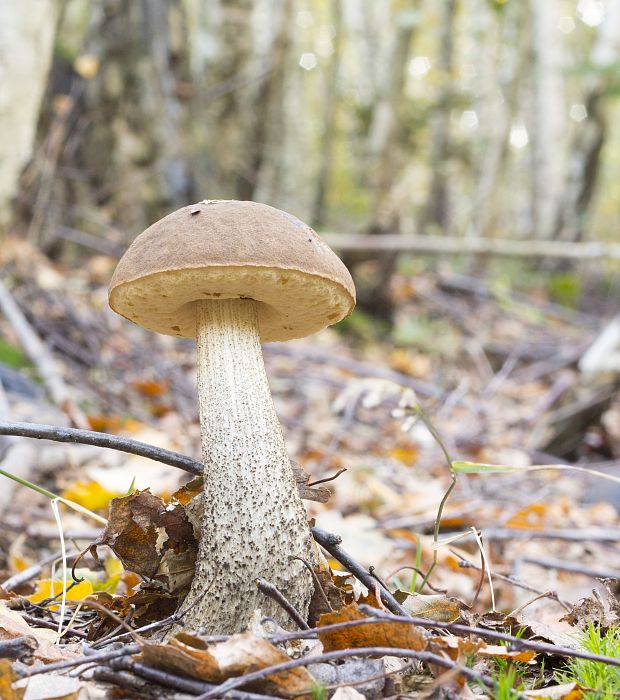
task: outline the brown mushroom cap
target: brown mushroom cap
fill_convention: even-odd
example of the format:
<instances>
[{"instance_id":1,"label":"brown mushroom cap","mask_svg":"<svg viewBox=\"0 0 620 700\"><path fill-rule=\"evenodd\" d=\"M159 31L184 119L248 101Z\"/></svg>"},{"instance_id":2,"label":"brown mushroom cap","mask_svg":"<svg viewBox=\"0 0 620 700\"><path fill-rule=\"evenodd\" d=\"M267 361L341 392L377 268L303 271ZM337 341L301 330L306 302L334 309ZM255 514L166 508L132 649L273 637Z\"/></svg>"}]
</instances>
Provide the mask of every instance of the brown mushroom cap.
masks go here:
<instances>
[{"instance_id":1,"label":"brown mushroom cap","mask_svg":"<svg viewBox=\"0 0 620 700\"><path fill-rule=\"evenodd\" d=\"M290 214L266 205L248 201L207 200L178 210L155 223L135 239L118 264L109 287L109 303L114 311L145 328L164 334L194 338L196 333L195 301L209 299L249 298L258 301L260 335L263 341L285 340L307 336L348 316L355 305L355 288L349 272L340 260L312 229Z\"/></svg>"}]
</instances>

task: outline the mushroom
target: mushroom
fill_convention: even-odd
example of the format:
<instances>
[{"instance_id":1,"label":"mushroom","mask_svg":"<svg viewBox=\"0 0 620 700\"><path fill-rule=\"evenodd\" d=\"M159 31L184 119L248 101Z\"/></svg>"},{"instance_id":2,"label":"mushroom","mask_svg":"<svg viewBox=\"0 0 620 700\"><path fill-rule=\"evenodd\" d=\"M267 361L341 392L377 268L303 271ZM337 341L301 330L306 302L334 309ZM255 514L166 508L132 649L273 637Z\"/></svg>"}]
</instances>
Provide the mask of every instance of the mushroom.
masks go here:
<instances>
[{"instance_id":1,"label":"mushroom","mask_svg":"<svg viewBox=\"0 0 620 700\"><path fill-rule=\"evenodd\" d=\"M304 506L300 500L264 368L260 341L280 341L307 336L348 316L355 304L355 289L347 268L314 231L295 217L270 206L249 201L207 200L179 209L151 226L135 239L118 264L109 288L109 304L119 315L160 334L196 338L199 406L204 474L204 503L198 560L192 586L185 603L184 628L207 628L210 633L231 633L246 629L256 608L286 625L290 621L280 607L257 590L255 580L261 576L277 587L302 615L306 617L313 587L311 574L293 555L313 563L317 560Z\"/></svg>"}]
</instances>

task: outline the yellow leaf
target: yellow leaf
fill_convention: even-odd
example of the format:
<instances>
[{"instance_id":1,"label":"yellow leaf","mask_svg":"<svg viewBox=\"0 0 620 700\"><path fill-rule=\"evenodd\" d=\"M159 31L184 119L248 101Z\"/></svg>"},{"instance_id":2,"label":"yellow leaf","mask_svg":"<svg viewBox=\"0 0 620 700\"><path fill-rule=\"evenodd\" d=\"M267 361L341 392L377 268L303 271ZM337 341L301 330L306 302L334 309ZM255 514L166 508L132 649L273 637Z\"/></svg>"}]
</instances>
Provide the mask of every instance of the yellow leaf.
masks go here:
<instances>
[{"instance_id":1,"label":"yellow leaf","mask_svg":"<svg viewBox=\"0 0 620 700\"><path fill-rule=\"evenodd\" d=\"M122 495L120 492L111 492L96 481L76 481L61 493L63 498L73 501L86 508L94 511L106 508L112 499Z\"/></svg>"},{"instance_id":2,"label":"yellow leaf","mask_svg":"<svg viewBox=\"0 0 620 700\"><path fill-rule=\"evenodd\" d=\"M41 579L37 583L36 591L26 598L33 603L38 603L42 601L56 596L62 593L63 587L62 580ZM90 581L84 580L67 590L66 599L69 601L74 601L81 600L93 593L93 588ZM61 604L49 605L49 610L57 610Z\"/></svg>"}]
</instances>

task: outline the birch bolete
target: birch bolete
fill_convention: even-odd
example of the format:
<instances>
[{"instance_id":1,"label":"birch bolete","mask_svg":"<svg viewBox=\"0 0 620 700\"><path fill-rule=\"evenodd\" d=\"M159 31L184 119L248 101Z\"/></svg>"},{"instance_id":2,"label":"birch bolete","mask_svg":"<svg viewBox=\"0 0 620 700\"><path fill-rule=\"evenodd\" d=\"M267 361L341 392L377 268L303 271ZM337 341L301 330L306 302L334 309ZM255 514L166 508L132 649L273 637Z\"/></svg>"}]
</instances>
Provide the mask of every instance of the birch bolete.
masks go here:
<instances>
[{"instance_id":1,"label":"birch bolete","mask_svg":"<svg viewBox=\"0 0 620 700\"><path fill-rule=\"evenodd\" d=\"M126 318L157 333L196 339L199 406L204 474L204 508L196 573L184 609L183 625L189 629L205 628L211 633L231 633L246 629L256 608L286 625L290 622L279 606L256 589L255 579L263 577L276 586L305 617L314 585L307 569L291 555L313 562L317 559L304 508L298 493L265 372L260 342L285 340L307 336L348 316L355 303L355 289L347 268L314 231L293 216L266 205L247 201L207 200L169 214L136 238L119 262L110 285L110 307Z\"/></svg>"}]
</instances>

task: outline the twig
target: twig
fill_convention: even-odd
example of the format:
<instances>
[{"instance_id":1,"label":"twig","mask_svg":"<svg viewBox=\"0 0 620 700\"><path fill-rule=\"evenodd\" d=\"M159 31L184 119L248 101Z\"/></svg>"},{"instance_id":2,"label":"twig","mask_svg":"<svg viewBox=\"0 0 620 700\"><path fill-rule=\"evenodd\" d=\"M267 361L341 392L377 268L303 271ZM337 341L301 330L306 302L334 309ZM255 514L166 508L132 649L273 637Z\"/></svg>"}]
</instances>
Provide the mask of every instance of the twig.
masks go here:
<instances>
[{"instance_id":1,"label":"twig","mask_svg":"<svg viewBox=\"0 0 620 700\"><path fill-rule=\"evenodd\" d=\"M11 435L66 443L83 444L120 451L133 454L175 467L194 475L202 475L204 470L203 464L192 458L182 454L128 438L95 431L71 428L60 427L43 424L0 421L0 435ZM321 497L321 489L312 490L308 488L302 488L307 484L296 483L301 497L307 500L326 500Z\"/></svg>"},{"instance_id":2,"label":"twig","mask_svg":"<svg viewBox=\"0 0 620 700\"><path fill-rule=\"evenodd\" d=\"M494 689L496 685L492 678L461 665L445 657L426 651L416 651L404 648L378 647L365 647L333 651L314 656L310 655L264 668L257 671L242 675L228 680L211 690L199 696L198 700L208 700L221 697L226 693L235 688L264 678L280 672L317 663L323 663L355 656L383 656L387 655L413 659L451 669L458 669L459 673L469 680L490 688Z\"/></svg>"},{"instance_id":3,"label":"twig","mask_svg":"<svg viewBox=\"0 0 620 700\"><path fill-rule=\"evenodd\" d=\"M521 561L545 568L554 569L580 574L594 578L601 578L620 579L620 571L613 569L597 569L585 566L578 563L552 558L541 558L529 557L522 557Z\"/></svg>"},{"instance_id":4,"label":"twig","mask_svg":"<svg viewBox=\"0 0 620 700\"><path fill-rule=\"evenodd\" d=\"M320 580L316 572L310 563L305 559L299 556L293 555L289 555L289 561L293 560L297 560L304 564L304 565L311 575L315 585L315 591L319 592L328 611L333 612L333 609L327 597Z\"/></svg>"},{"instance_id":5,"label":"twig","mask_svg":"<svg viewBox=\"0 0 620 700\"><path fill-rule=\"evenodd\" d=\"M0 435L14 435L24 437L49 440L66 443L77 443L112 449L144 457L182 470L195 475L203 475L203 464L187 456L171 451L127 438L89 430L60 427L42 424L15 422L0 422Z\"/></svg>"},{"instance_id":6,"label":"twig","mask_svg":"<svg viewBox=\"0 0 620 700\"><path fill-rule=\"evenodd\" d=\"M84 428L87 424L86 416L74 405L73 399L63 379L57 369L54 358L45 344L39 337L30 324L4 283L0 279L0 310L4 315L11 325L22 347L37 369L39 375L43 381L52 400L59 408L65 412L75 425Z\"/></svg>"},{"instance_id":7,"label":"twig","mask_svg":"<svg viewBox=\"0 0 620 700\"><path fill-rule=\"evenodd\" d=\"M6 579L0 586L7 592L32 579L40 574L44 566L61 557L60 553L55 553L45 558L40 562L29 567ZM75 551L72 551L67 554L67 559L68 559L78 556L79 552Z\"/></svg>"},{"instance_id":8,"label":"twig","mask_svg":"<svg viewBox=\"0 0 620 700\"><path fill-rule=\"evenodd\" d=\"M479 627L464 625L457 623L446 623L420 618L388 615L362 603L359 607L364 614L374 614L375 618L383 621L404 622L422 627L443 629L455 632L460 632L469 634L474 633L484 637L510 642L511 646L517 649L527 649L555 656L581 658L620 667L620 658L609 657L551 644L540 642L533 642L510 635Z\"/></svg>"},{"instance_id":9,"label":"twig","mask_svg":"<svg viewBox=\"0 0 620 700\"><path fill-rule=\"evenodd\" d=\"M20 677L29 677L45 673L64 670L86 664L97 662L108 661L112 659L137 653L141 648L138 644L126 645L119 649L87 655L73 659L47 664L30 669L24 669L20 670Z\"/></svg>"},{"instance_id":10,"label":"twig","mask_svg":"<svg viewBox=\"0 0 620 700\"><path fill-rule=\"evenodd\" d=\"M33 627L39 627L49 629L57 630L58 626L55 622L33 616L28 614L22 613L21 615L23 619ZM69 635L84 639L88 639L88 634L79 630L74 628L70 628L67 633Z\"/></svg>"},{"instance_id":11,"label":"twig","mask_svg":"<svg viewBox=\"0 0 620 700\"><path fill-rule=\"evenodd\" d=\"M4 641L0 641L0 658L5 659L19 660L23 661L31 658L38 645L36 639L30 636L22 636Z\"/></svg>"},{"instance_id":12,"label":"twig","mask_svg":"<svg viewBox=\"0 0 620 700\"><path fill-rule=\"evenodd\" d=\"M370 590L374 590L375 586L375 580L367 570L340 547L342 541L341 537L317 527L312 527L311 531L315 540L332 556L344 566L362 583ZM380 587L381 598L390 611L403 616L408 615L388 589L382 586Z\"/></svg>"},{"instance_id":13,"label":"twig","mask_svg":"<svg viewBox=\"0 0 620 700\"><path fill-rule=\"evenodd\" d=\"M264 594L279 604L287 613L292 620L298 625L300 629L305 630L309 629L308 625L301 615L279 590L276 586L270 583L263 578L258 578L256 581L257 588Z\"/></svg>"},{"instance_id":14,"label":"twig","mask_svg":"<svg viewBox=\"0 0 620 700\"><path fill-rule=\"evenodd\" d=\"M487 528L482 527L482 532L486 540L517 540L538 539L580 542L584 541L607 542L614 543L620 541L620 529L608 528L559 529L537 530L533 529ZM473 535L464 533L463 541L473 538Z\"/></svg>"},{"instance_id":15,"label":"twig","mask_svg":"<svg viewBox=\"0 0 620 700\"><path fill-rule=\"evenodd\" d=\"M384 234L379 236L367 234L321 233L329 245L338 250L378 252L383 251L414 251L428 254L455 255L475 254L530 258L552 258L576 260L620 259L620 244L600 242L577 242L509 239L503 238L472 238L401 234Z\"/></svg>"},{"instance_id":16,"label":"twig","mask_svg":"<svg viewBox=\"0 0 620 700\"><path fill-rule=\"evenodd\" d=\"M135 673L135 674L160 685L196 695L218 689L220 687L208 683L176 675L169 672L150 667L142 663L128 659L122 659L122 667ZM268 696L256 693L243 691L229 690L226 696L238 700L281 700L276 696Z\"/></svg>"},{"instance_id":17,"label":"twig","mask_svg":"<svg viewBox=\"0 0 620 700\"><path fill-rule=\"evenodd\" d=\"M363 619L343 622L312 629L301 632L281 633L270 637L271 642L275 644L295 639L300 639L317 636L322 633L354 627L376 624L380 622L409 624L427 629L440 629L455 633L459 633L467 635L475 634L483 638L509 642L511 646L517 649L526 649L555 656L581 658L620 667L620 658L609 657L560 646L539 642L533 642L508 634L480 627L455 623L442 622L419 617L404 617L383 613L377 609L361 603L359 607L361 612L370 616ZM399 656L400 652L393 651L393 655Z\"/></svg>"},{"instance_id":18,"label":"twig","mask_svg":"<svg viewBox=\"0 0 620 700\"><path fill-rule=\"evenodd\" d=\"M537 594L545 593L544 591L514 577L508 576L494 572L494 577L510 584L515 587ZM460 568L472 568L478 570L483 569L480 566L464 558L462 554L451 548L450 552L459 559L458 564ZM569 611L574 607L567 602L559 598L557 592L547 592L547 595L550 599L554 600L566 610Z\"/></svg>"},{"instance_id":19,"label":"twig","mask_svg":"<svg viewBox=\"0 0 620 700\"><path fill-rule=\"evenodd\" d=\"M507 617L512 618L516 617L516 615L523 611L527 607L534 603L543 598L548 598L554 595L553 590L548 592L543 592L539 594L520 605L515 609L508 613Z\"/></svg>"},{"instance_id":20,"label":"twig","mask_svg":"<svg viewBox=\"0 0 620 700\"><path fill-rule=\"evenodd\" d=\"M336 479L343 473L348 470L345 468L341 468L333 475L329 477L316 480L307 484L308 487L312 487L322 483L326 483L332 481Z\"/></svg>"}]
</instances>

